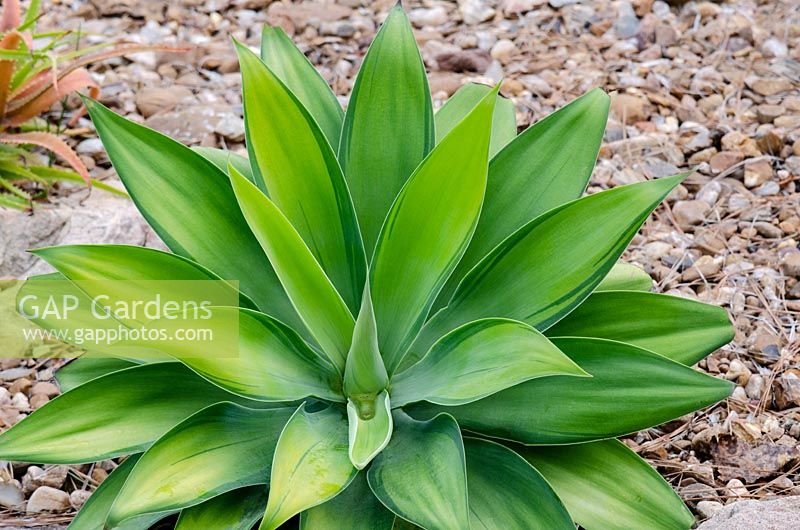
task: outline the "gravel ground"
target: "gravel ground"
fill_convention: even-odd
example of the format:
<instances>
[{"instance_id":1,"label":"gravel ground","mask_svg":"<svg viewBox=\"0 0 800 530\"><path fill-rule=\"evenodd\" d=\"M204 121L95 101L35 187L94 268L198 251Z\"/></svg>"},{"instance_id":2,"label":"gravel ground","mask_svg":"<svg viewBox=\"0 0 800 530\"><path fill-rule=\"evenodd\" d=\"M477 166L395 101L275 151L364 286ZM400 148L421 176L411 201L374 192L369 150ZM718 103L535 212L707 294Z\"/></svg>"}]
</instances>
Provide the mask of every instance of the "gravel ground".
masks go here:
<instances>
[{"instance_id":1,"label":"gravel ground","mask_svg":"<svg viewBox=\"0 0 800 530\"><path fill-rule=\"evenodd\" d=\"M800 341L797 334L800 311L800 6L798 0L718 3L706 2L531 0L408 2L437 103L468 81L503 82L503 94L516 101L520 128L529 125L589 89L600 86L612 94L612 114L590 191L672 174L694 166L698 171L662 205L636 238L625 258L651 272L659 291L719 304L729 311L738 331L733 342L699 363L700 369L738 383L733 396L719 405L630 437L626 442L659 469L703 519L735 499L800 494ZM169 3L128 0L64 0L51 3L43 25L80 28L95 35L89 41L120 37L142 42L191 44L194 50L185 54L146 53L96 66L93 74L103 87L102 102L190 144L221 146L244 152L239 73L229 35L257 47L262 23L279 25L292 35L345 101L364 51L393 1L273 2L262 0L175 0ZM115 464L107 461L96 465L42 467L0 464L0 525L64 522ZM53 363L5 360L0 363L0 428L13 424L58 393L51 382ZM114 177L88 120L67 132L96 177ZM33 513L44 498L60 511L50 516ZM28 514L12 505L27 501Z\"/></svg>"}]
</instances>

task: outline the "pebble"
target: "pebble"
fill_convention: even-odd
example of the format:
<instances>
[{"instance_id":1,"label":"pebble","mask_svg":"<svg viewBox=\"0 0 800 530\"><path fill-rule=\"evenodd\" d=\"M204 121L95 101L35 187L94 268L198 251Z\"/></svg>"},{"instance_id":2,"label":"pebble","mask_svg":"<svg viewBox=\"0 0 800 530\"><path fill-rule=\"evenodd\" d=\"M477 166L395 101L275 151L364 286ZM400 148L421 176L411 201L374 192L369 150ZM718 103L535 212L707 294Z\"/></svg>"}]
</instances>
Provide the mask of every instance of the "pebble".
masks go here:
<instances>
[{"instance_id":1,"label":"pebble","mask_svg":"<svg viewBox=\"0 0 800 530\"><path fill-rule=\"evenodd\" d=\"M31 492L42 486L47 486L55 488L60 488L65 482L68 472L68 468L63 465L55 465L44 469L38 466L31 465L27 470L22 479L22 484L24 492Z\"/></svg>"},{"instance_id":2,"label":"pebble","mask_svg":"<svg viewBox=\"0 0 800 530\"><path fill-rule=\"evenodd\" d=\"M792 277L800 279L800 252L793 252L786 254L781 263L781 268L786 275Z\"/></svg>"},{"instance_id":3,"label":"pebble","mask_svg":"<svg viewBox=\"0 0 800 530\"><path fill-rule=\"evenodd\" d=\"M771 96L791 90L792 86L790 81L788 79L780 78L757 78L748 82L749 87L758 94L764 96Z\"/></svg>"},{"instance_id":4,"label":"pebble","mask_svg":"<svg viewBox=\"0 0 800 530\"><path fill-rule=\"evenodd\" d=\"M682 228L686 228L700 224L704 221L711 208L706 201L698 200L677 201L673 207L673 213L678 223Z\"/></svg>"},{"instance_id":5,"label":"pebble","mask_svg":"<svg viewBox=\"0 0 800 530\"><path fill-rule=\"evenodd\" d=\"M632 123L645 119L644 106L644 101L639 97L628 94L614 94L611 98L611 105L610 110L612 115L616 116L618 120L623 121L626 123Z\"/></svg>"},{"instance_id":6,"label":"pebble","mask_svg":"<svg viewBox=\"0 0 800 530\"><path fill-rule=\"evenodd\" d=\"M46 486L42 486L34 491L27 504L26 513L57 512L62 512L67 510L71 507L69 494L61 490Z\"/></svg>"},{"instance_id":7,"label":"pebble","mask_svg":"<svg viewBox=\"0 0 800 530\"><path fill-rule=\"evenodd\" d=\"M721 151L711 157L709 162L710 168L713 173L719 173L742 161L744 157L742 153L737 151Z\"/></svg>"},{"instance_id":8,"label":"pebble","mask_svg":"<svg viewBox=\"0 0 800 530\"><path fill-rule=\"evenodd\" d=\"M412 23L417 27L434 26L439 26L445 24L448 20L448 15L446 10L442 5L429 8L420 8L412 9L409 13L409 17Z\"/></svg>"},{"instance_id":9,"label":"pebble","mask_svg":"<svg viewBox=\"0 0 800 530\"><path fill-rule=\"evenodd\" d=\"M138 90L136 94L135 101L137 108L142 116L147 118L163 110L171 110L180 104L190 104L196 100L191 89L181 86L174 86L169 88L155 87L144 87Z\"/></svg>"},{"instance_id":10,"label":"pebble","mask_svg":"<svg viewBox=\"0 0 800 530\"><path fill-rule=\"evenodd\" d=\"M44 395L51 398L57 396L60 392L58 387L54 384L50 382L46 382L42 381L44 382L39 382L33 385L29 392L33 395Z\"/></svg>"},{"instance_id":11,"label":"pebble","mask_svg":"<svg viewBox=\"0 0 800 530\"><path fill-rule=\"evenodd\" d=\"M83 155L93 156L101 154L105 152L102 142L99 138L90 138L82 141L78 143L75 150L78 154Z\"/></svg>"},{"instance_id":12,"label":"pebble","mask_svg":"<svg viewBox=\"0 0 800 530\"><path fill-rule=\"evenodd\" d=\"M721 262L712 257L713 256L704 255L694 262L692 266L682 273L681 278L683 281L690 282L700 279L705 278L706 280L715 275L721 270Z\"/></svg>"},{"instance_id":13,"label":"pebble","mask_svg":"<svg viewBox=\"0 0 800 530\"><path fill-rule=\"evenodd\" d=\"M26 368L18 367L20 368L12 368L4 370L0 370L0 381L11 381L22 378L30 376L33 372L33 370Z\"/></svg>"},{"instance_id":14,"label":"pebble","mask_svg":"<svg viewBox=\"0 0 800 530\"><path fill-rule=\"evenodd\" d=\"M783 139L773 132L772 131L768 131L756 137L756 143L760 151L767 154L778 155L780 152L784 144Z\"/></svg>"},{"instance_id":15,"label":"pebble","mask_svg":"<svg viewBox=\"0 0 800 530\"><path fill-rule=\"evenodd\" d=\"M748 397L755 400L760 400L764 391L765 385L764 377L758 374L755 374L750 377L745 387L745 391Z\"/></svg>"},{"instance_id":16,"label":"pebble","mask_svg":"<svg viewBox=\"0 0 800 530\"><path fill-rule=\"evenodd\" d=\"M460 13L465 24L474 25L490 19L495 16L495 9L485 0L459 0L458 3Z\"/></svg>"},{"instance_id":17,"label":"pebble","mask_svg":"<svg viewBox=\"0 0 800 530\"><path fill-rule=\"evenodd\" d=\"M505 39L501 39L496 42L492 48L490 53L493 58L498 60L502 63L508 63L516 52L516 46L511 40Z\"/></svg>"},{"instance_id":18,"label":"pebble","mask_svg":"<svg viewBox=\"0 0 800 530\"><path fill-rule=\"evenodd\" d=\"M774 174L772 166L768 160L759 160L750 164L746 164L744 174L744 185L749 188L754 188L763 184L772 178Z\"/></svg>"},{"instance_id":19,"label":"pebble","mask_svg":"<svg viewBox=\"0 0 800 530\"><path fill-rule=\"evenodd\" d=\"M762 45L762 49L767 57L780 58L788 56L788 49L787 45L783 42L773 37L773 38L766 39Z\"/></svg>"},{"instance_id":20,"label":"pebble","mask_svg":"<svg viewBox=\"0 0 800 530\"><path fill-rule=\"evenodd\" d=\"M726 488L728 495L736 497L744 497L748 496L748 491L740 479L732 479L726 484Z\"/></svg>"},{"instance_id":21,"label":"pebble","mask_svg":"<svg viewBox=\"0 0 800 530\"><path fill-rule=\"evenodd\" d=\"M75 490L70 493L69 498L71 506L75 509L78 510L84 505L91 495L91 492L86 490Z\"/></svg>"},{"instance_id":22,"label":"pebble","mask_svg":"<svg viewBox=\"0 0 800 530\"><path fill-rule=\"evenodd\" d=\"M22 505L24 502L25 497L18 481L13 480L9 482L0 483L0 506L7 508L16 508Z\"/></svg>"},{"instance_id":23,"label":"pebble","mask_svg":"<svg viewBox=\"0 0 800 530\"><path fill-rule=\"evenodd\" d=\"M721 503L716 501L699 501L696 506L697 510L701 517L706 518L712 517L718 513L725 506Z\"/></svg>"},{"instance_id":24,"label":"pebble","mask_svg":"<svg viewBox=\"0 0 800 530\"><path fill-rule=\"evenodd\" d=\"M754 228L755 228L758 234L766 238L773 238L773 239L782 237L783 234L780 228L770 223L763 221L759 221L754 224Z\"/></svg>"},{"instance_id":25,"label":"pebble","mask_svg":"<svg viewBox=\"0 0 800 530\"><path fill-rule=\"evenodd\" d=\"M785 109L779 105L763 104L756 107L756 114L757 118L760 123L770 123L785 113Z\"/></svg>"}]
</instances>

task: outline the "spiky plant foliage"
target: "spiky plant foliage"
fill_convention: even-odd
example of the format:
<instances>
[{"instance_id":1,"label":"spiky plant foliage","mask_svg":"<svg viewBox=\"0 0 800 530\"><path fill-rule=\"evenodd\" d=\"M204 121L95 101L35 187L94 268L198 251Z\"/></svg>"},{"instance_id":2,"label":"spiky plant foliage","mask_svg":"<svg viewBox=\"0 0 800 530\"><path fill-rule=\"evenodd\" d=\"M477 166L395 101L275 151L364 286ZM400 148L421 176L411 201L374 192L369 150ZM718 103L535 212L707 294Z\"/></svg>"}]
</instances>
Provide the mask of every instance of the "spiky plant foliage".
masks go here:
<instances>
[{"instance_id":1,"label":"spiky plant foliage","mask_svg":"<svg viewBox=\"0 0 800 530\"><path fill-rule=\"evenodd\" d=\"M59 123L49 123L41 117L56 103L81 90L87 90L94 98L100 94L100 88L93 80L85 66L110 58L147 50L186 51L181 48L137 44L117 45L107 42L87 47L80 47L81 33L67 30L37 31L37 22L41 14L41 0L32 0L23 16L19 0L3 0L0 15L0 193L0 206L29 210L33 195L16 184L20 182L35 182L45 189L57 181L80 181L119 195L124 195L114 188L90 178L88 169L68 144L49 129L61 127ZM28 151L30 145L44 148L67 164L72 169L64 170L43 165Z\"/></svg>"},{"instance_id":2,"label":"spiky plant foliage","mask_svg":"<svg viewBox=\"0 0 800 530\"><path fill-rule=\"evenodd\" d=\"M666 422L726 397L732 386L689 367L733 337L725 311L698 302L649 292L652 282L644 272L616 261L648 216L685 175L642 182L582 197L600 145L609 105L607 95L594 89L517 136L513 106L492 88L468 84L434 115L424 69L405 13L393 8L363 61L345 113L322 78L279 29L264 30L261 58L239 44L249 159L213 150L194 151L90 101L89 110L111 159L136 204L173 253L117 246L66 246L37 252L67 279L238 279L244 307L218 310L218 328L239 321L239 357L220 359L198 342L191 350L161 346L172 362L149 363L134 359L77 360L58 373L64 393L0 437L0 458L45 463L78 463L132 455L101 485L71 525L75 529L144 528L168 514L179 513L178 529L248 529L261 518L261 530L299 523L302 529L390 529L398 525L437 529L567 529L690 528L694 519L663 478L616 437Z\"/></svg>"}]
</instances>

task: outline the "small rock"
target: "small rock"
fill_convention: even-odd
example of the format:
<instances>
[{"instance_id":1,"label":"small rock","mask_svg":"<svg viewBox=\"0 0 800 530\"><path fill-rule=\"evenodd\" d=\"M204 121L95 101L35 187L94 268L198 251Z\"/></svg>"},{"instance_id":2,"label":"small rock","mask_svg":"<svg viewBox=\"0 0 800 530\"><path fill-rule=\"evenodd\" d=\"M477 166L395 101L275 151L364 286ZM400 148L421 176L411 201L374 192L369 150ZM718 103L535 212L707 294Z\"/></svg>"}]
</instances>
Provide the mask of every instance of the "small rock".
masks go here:
<instances>
[{"instance_id":1,"label":"small rock","mask_svg":"<svg viewBox=\"0 0 800 530\"><path fill-rule=\"evenodd\" d=\"M787 276L794 277L800 279L800 252L792 252L787 254L786 254L782 261L781 266L782 270Z\"/></svg>"},{"instance_id":2,"label":"small rock","mask_svg":"<svg viewBox=\"0 0 800 530\"><path fill-rule=\"evenodd\" d=\"M704 518L710 518L717 514L725 506L721 503L716 501L701 501L697 503L696 508L699 514Z\"/></svg>"},{"instance_id":3,"label":"small rock","mask_svg":"<svg viewBox=\"0 0 800 530\"><path fill-rule=\"evenodd\" d=\"M645 103L644 100L636 96L627 94L612 94L610 108L612 114L616 116L619 121L630 124L645 119L644 107Z\"/></svg>"},{"instance_id":4,"label":"small rock","mask_svg":"<svg viewBox=\"0 0 800 530\"><path fill-rule=\"evenodd\" d=\"M759 221L753 224L755 229L756 229L757 233L766 238L771 238L773 239L782 237L782 232L779 227L767 222L763 221Z\"/></svg>"},{"instance_id":5,"label":"small rock","mask_svg":"<svg viewBox=\"0 0 800 530\"><path fill-rule=\"evenodd\" d=\"M788 79L782 78L757 78L753 79L745 80L749 87L758 94L764 96L772 96L792 89L792 84Z\"/></svg>"},{"instance_id":6,"label":"small rock","mask_svg":"<svg viewBox=\"0 0 800 530\"><path fill-rule=\"evenodd\" d=\"M755 108L758 121L763 124L773 122L777 118L784 114L785 110L782 106L778 105L764 104Z\"/></svg>"},{"instance_id":7,"label":"small rock","mask_svg":"<svg viewBox=\"0 0 800 530\"><path fill-rule=\"evenodd\" d=\"M713 173L719 173L742 161L744 157L742 153L737 151L722 151L712 156L709 162L710 167Z\"/></svg>"},{"instance_id":8,"label":"small rock","mask_svg":"<svg viewBox=\"0 0 800 530\"><path fill-rule=\"evenodd\" d=\"M774 126L783 128L790 129L800 128L800 115L783 115L774 119Z\"/></svg>"},{"instance_id":9,"label":"small rock","mask_svg":"<svg viewBox=\"0 0 800 530\"><path fill-rule=\"evenodd\" d=\"M75 509L78 510L84 505L91 495L91 492L86 490L75 490L70 493L69 497L71 506Z\"/></svg>"},{"instance_id":10,"label":"small rock","mask_svg":"<svg viewBox=\"0 0 800 530\"><path fill-rule=\"evenodd\" d=\"M721 271L721 263L717 261L712 257L707 255L703 255L696 262L681 275L681 280L689 282L703 278L708 279Z\"/></svg>"},{"instance_id":11,"label":"small rock","mask_svg":"<svg viewBox=\"0 0 800 530\"><path fill-rule=\"evenodd\" d=\"M557 9L566 6L580 3L584 0L549 0L548 4L552 7Z\"/></svg>"},{"instance_id":12,"label":"small rock","mask_svg":"<svg viewBox=\"0 0 800 530\"><path fill-rule=\"evenodd\" d=\"M676 202L673 208L674 215L679 225L683 228L685 228L700 224L704 221L711 208L706 202L699 200L688 200L686 201L680 201Z\"/></svg>"},{"instance_id":13,"label":"small rock","mask_svg":"<svg viewBox=\"0 0 800 530\"><path fill-rule=\"evenodd\" d=\"M104 148L102 142L99 138L90 138L82 141L78 143L75 150L78 154L82 155L93 156L104 153Z\"/></svg>"},{"instance_id":14,"label":"small rock","mask_svg":"<svg viewBox=\"0 0 800 530\"><path fill-rule=\"evenodd\" d=\"M721 139L721 145L723 150L728 151L739 151L746 157L753 157L758 156L761 154L758 150L755 142L750 137L739 131L731 131L723 136Z\"/></svg>"},{"instance_id":15,"label":"small rock","mask_svg":"<svg viewBox=\"0 0 800 530\"><path fill-rule=\"evenodd\" d=\"M435 58L438 66L440 70L454 72L471 72L484 73L488 68L491 63L491 56L483 50L459 50L461 51L446 52L438 54Z\"/></svg>"},{"instance_id":16,"label":"small rock","mask_svg":"<svg viewBox=\"0 0 800 530\"><path fill-rule=\"evenodd\" d=\"M800 370L794 369L789 369L777 379L776 392L776 401L779 409L787 409L785 408L800 406Z\"/></svg>"},{"instance_id":17,"label":"small rock","mask_svg":"<svg viewBox=\"0 0 800 530\"><path fill-rule=\"evenodd\" d=\"M510 61L510 60L516 51L516 45L510 40L506 39L502 39L497 41L491 50L491 56L504 64Z\"/></svg>"},{"instance_id":18,"label":"small rock","mask_svg":"<svg viewBox=\"0 0 800 530\"><path fill-rule=\"evenodd\" d=\"M458 0L460 14L465 24L474 25L491 19L495 14L495 9L485 0Z\"/></svg>"},{"instance_id":19,"label":"small rock","mask_svg":"<svg viewBox=\"0 0 800 530\"><path fill-rule=\"evenodd\" d=\"M663 47L667 47L672 46L678 43L679 36L676 30L670 26L662 24L656 27L655 34L655 43Z\"/></svg>"},{"instance_id":20,"label":"small rock","mask_svg":"<svg viewBox=\"0 0 800 530\"><path fill-rule=\"evenodd\" d=\"M221 119L214 128L214 132L232 142L243 142L245 138L245 129L243 119L235 115L231 115L226 118Z\"/></svg>"},{"instance_id":21,"label":"small rock","mask_svg":"<svg viewBox=\"0 0 800 530\"><path fill-rule=\"evenodd\" d=\"M750 378L745 388L745 392L750 399L759 400L761 399L765 386L764 377L758 374L753 374Z\"/></svg>"},{"instance_id":22,"label":"small rock","mask_svg":"<svg viewBox=\"0 0 800 530\"><path fill-rule=\"evenodd\" d=\"M11 381L22 378L30 376L34 371L28 368L19 367L17 368L12 368L4 370L0 370L0 381Z\"/></svg>"},{"instance_id":23,"label":"small rock","mask_svg":"<svg viewBox=\"0 0 800 530\"><path fill-rule=\"evenodd\" d=\"M15 508L20 506L24 501L24 495L18 481L14 480L7 483L0 483L0 506L7 508Z\"/></svg>"},{"instance_id":24,"label":"small rock","mask_svg":"<svg viewBox=\"0 0 800 530\"><path fill-rule=\"evenodd\" d=\"M146 87L141 89L136 93L135 102L138 109L141 115L147 118L163 110L171 110L178 105L184 103L191 103L195 101L193 93L189 88L181 86L174 86L169 88L153 87Z\"/></svg>"},{"instance_id":25,"label":"small rock","mask_svg":"<svg viewBox=\"0 0 800 530\"><path fill-rule=\"evenodd\" d=\"M756 143L760 151L767 154L775 155L779 154L784 144L783 139L773 132L772 131L768 131L756 137Z\"/></svg>"},{"instance_id":26,"label":"small rock","mask_svg":"<svg viewBox=\"0 0 800 530\"><path fill-rule=\"evenodd\" d=\"M697 483L690 484L681 488L682 497L690 501L713 500L717 499L718 496L714 488L708 485L699 482Z\"/></svg>"},{"instance_id":27,"label":"small rock","mask_svg":"<svg viewBox=\"0 0 800 530\"><path fill-rule=\"evenodd\" d=\"M42 486L46 486L54 488L60 488L65 482L68 472L68 467L61 465L55 465L44 469L37 466L30 466L26 472L22 479L22 484L24 492L32 492Z\"/></svg>"},{"instance_id":28,"label":"small rock","mask_svg":"<svg viewBox=\"0 0 800 530\"><path fill-rule=\"evenodd\" d=\"M773 38L766 39L762 45L762 49L766 57L780 58L788 56L788 49L787 45L783 42L773 37Z\"/></svg>"},{"instance_id":29,"label":"small rock","mask_svg":"<svg viewBox=\"0 0 800 530\"><path fill-rule=\"evenodd\" d=\"M61 490L47 486L42 486L32 493L26 508L26 513L55 512L62 512L70 509L70 495Z\"/></svg>"},{"instance_id":30,"label":"small rock","mask_svg":"<svg viewBox=\"0 0 800 530\"><path fill-rule=\"evenodd\" d=\"M35 410L39 408L48 403L50 399L47 395L42 394L38 394L30 397L30 407Z\"/></svg>"},{"instance_id":31,"label":"small rock","mask_svg":"<svg viewBox=\"0 0 800 530\"><path fill-rule=\"evenodd\" d=\"M431 8L422 8L412 9L409 13L409 18L414 25L418 27L444 25L448 20L447 10L442 6L436 6Z\"/></svg>"},{"instance_id":32,"label":"small rock","mask_svg":"<svg viewBox=\"0 0 800 530\"><path fill-rule=\"evenodd\" d=\"M696 197L697 200L701 200L712 206L716 205L723 187L718 180L712 180L706 184L697 192Z\"/></svg>"},{"instance_id":33,"label":"small rock","mask_svg":"<svg viewBox=\"0 0 800 530\"><path fill-rule=\"evenodd\" d=\"M60 392L58 388L55 384L48 382L39 382L34 385L33 386L30 391L32 396L35 395L45 395L48 397L53 397L57 396Z\"/></svg>"},{"instance_id":34,"label":"small rock","mask_svg":"<svg viewBox=\"0 0 800 530\"><path fill-rule=\"evenodd\" d=\"M31 388L33 383L30 379L26 378L21 378L14 381L8 390L12 394L21 393L27 393Z\"/></svg>"},{"instance_id":35,"label":"small rock","mask_svg":"<svg viewBox=\"0 0 800 530\"><path fill-rule=\"evenodd\" d=\"M769 161L765 160L757 160L759 161L745 165L744 182L745 186L749 188L754 188L761 185L769 180L773 177L773 168Z\"/></svg>"},{"instance_id":36,"label":"small rock","mask_svg":"<svg viewBox=\"0 0 800 530\"><path fill-rule=\"evenodd\" d=\"M744 485L741 480L737 479L732 479L726 484L725 488L730 496L739 497L747 496L749 493L747 489Z\"/></svg>"},{"instance_id":37,"label":"small rock","mask_svg":"<svg viewBox=\"0 0 800 530\"><path fill-rule=\"evenodd\" d=\"M614 29L618 36L623 39L627 39L635 36L639 28L640 23L635 13L631 4L626 1L622 1L619 6L616 20L614 23Z\"/></svg>"}]
</instances>

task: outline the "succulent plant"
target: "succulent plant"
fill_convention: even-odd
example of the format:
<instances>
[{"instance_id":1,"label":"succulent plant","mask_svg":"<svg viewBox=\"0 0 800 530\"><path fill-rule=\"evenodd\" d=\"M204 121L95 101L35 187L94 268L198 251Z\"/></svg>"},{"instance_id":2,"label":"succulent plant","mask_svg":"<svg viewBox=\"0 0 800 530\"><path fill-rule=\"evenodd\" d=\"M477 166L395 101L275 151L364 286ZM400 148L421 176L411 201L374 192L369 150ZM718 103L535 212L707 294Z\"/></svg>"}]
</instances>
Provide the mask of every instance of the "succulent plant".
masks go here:
<instances>
[{"instance_id":1,"label":"succulent plant","mask_svg":"<svg viewBox=\"0 0 800 530\"><path fill-rule=\"evenodd\" d=\"M694 517L659 474L616 437L664 423L727 397L732 385L694 370L690 366L733 338L724 310L687 299L652 293L647 273L617 260L649 215L686 174L646 181L584 196L607 120L608 96L595 88L517 135L513 104L490 87L468 83L434 114L425 69L404 11L393 8L364 58L345 113L325 81L279 28L264 30L261 57L237 42L242 74L248 158L212 149L193 150L87 100L88 109L111 160L137 206L173 253L119 246L61 246L36 252L59 272L47 278L159 280L238 280L241 306L217 308L214 329L239 331L237 356L216 355L203 344L157 346L168 359L137 358L136 348L148 345L129 340L125 358L79 358L57 373L64 393L0 436L0 458L45 463L84 463L130 455L93 494L70 528L146 528L169 514L180 513L177 529L248 529L261 519L261 530L296 524L305 529L513 529L690 528ZM60 325L43 317L37 323L51 330Z\"/></svg>"}]
</instances>

